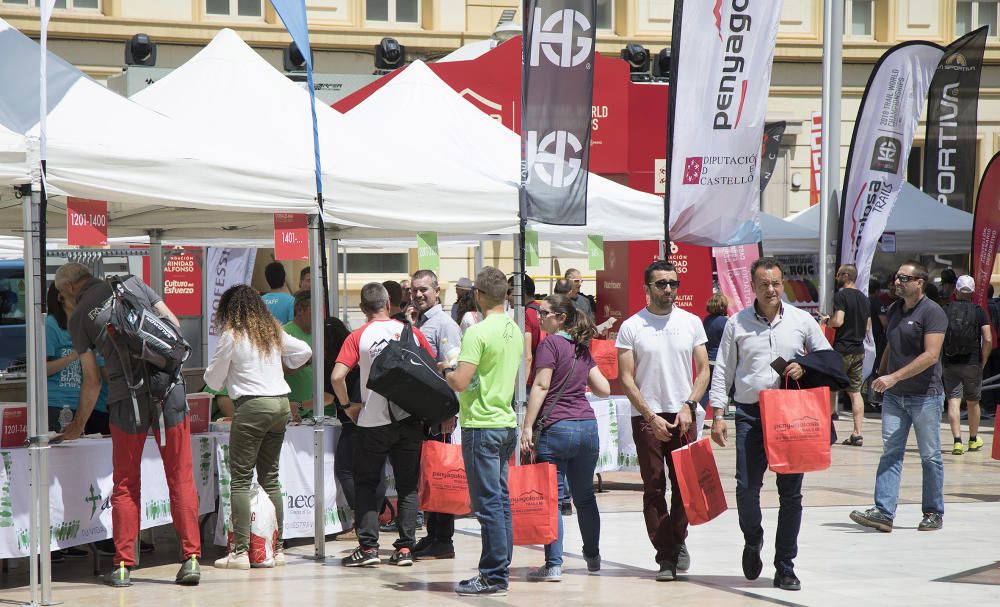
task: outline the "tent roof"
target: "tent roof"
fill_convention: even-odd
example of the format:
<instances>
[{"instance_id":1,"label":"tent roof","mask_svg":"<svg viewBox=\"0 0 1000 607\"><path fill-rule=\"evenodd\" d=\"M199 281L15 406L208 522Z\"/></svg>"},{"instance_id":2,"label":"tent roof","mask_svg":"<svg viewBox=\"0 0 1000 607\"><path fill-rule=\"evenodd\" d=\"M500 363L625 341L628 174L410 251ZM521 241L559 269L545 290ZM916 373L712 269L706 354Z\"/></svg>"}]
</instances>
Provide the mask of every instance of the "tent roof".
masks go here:
<instances>
[{"instance_id":1,"label":"tent roof","mask_svg":"<svg viewBox=\"0 0 1000 607\"><path fill-rule=\"evenodd\" d=\"M781 254L793 254L814 253L818 251L818 229L812 229L792 223L761 211L759 215L759 222L763 236L763 247L766 255Z\"/></svg>"},{"instance_id":2,"label":"tent roof","mask_svg":"<svg viewBox=\"0 0 1000 607\"><path fill-rule=\"evenodd\" d=\"M973 214L940 203L908 182L904 182L885 228L885 232L894 232L896 236L896 247L899 252L944 254L951 253L969 253L971 246ZM818 230L820 216L819 205L815 205L788 219L791 223L811 229Z\"/></svg>"}]
</instances>

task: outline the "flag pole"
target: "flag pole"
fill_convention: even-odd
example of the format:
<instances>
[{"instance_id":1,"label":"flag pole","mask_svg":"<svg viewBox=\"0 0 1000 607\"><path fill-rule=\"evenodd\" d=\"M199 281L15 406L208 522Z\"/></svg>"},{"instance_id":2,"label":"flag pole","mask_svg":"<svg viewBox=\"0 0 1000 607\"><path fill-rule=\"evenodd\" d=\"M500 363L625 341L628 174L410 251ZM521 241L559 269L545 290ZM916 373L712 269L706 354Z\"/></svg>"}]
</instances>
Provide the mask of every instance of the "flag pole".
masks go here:
<instances>
[{"instance_id":1,"label":"flag pole","mask_svg":"<svg viewBox=\"0 0 1000 607\"><path fill-rule=\"evenodd\" d=\"M843 0L825 0L824 7L823 66L821 144L820 243L819 308L821 313L829 313L832 299L833 281L840 235L832 235L831 230L837 229L840 209L840 137L841 115L843 20L844 8Z\"/></svg>"}]
</instances>

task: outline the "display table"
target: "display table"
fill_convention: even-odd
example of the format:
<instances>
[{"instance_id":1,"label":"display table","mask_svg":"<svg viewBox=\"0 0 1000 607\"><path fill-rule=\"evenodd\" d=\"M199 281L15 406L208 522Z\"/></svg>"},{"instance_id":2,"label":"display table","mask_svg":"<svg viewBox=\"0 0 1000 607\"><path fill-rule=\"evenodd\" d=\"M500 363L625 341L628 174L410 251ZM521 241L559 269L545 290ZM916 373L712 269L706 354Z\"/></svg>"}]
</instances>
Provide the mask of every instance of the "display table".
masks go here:
<instances>
[{"instance_id":1,"label":"display table","mask_svg":"<svg viewBox=\"0 0 1000 607\"><path fill-rule=\"evenodd\" d=\"M54 446L49 449L51 550L86 544L111 537L112 447L111 438L83 439ZM0 450L0 559L29 556L30 458L28 448ZM155 441L151 437L146 441L142 456L140 520L141 528L145 529L171 523L170 502L162 461ZM199 514L214 512L218 486L215 480L216 439L208 435L192 435L191 445L195 482L199 498Z\"/></svg>"}]
</instances>

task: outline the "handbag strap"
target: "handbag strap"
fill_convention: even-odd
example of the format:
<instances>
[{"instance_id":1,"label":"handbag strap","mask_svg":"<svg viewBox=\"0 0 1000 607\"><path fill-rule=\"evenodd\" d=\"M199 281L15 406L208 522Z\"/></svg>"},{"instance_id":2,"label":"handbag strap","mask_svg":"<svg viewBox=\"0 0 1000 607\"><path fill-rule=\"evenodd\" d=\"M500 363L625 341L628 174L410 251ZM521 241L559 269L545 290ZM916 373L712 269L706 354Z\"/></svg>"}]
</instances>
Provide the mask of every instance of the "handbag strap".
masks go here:
<instances>
[{"instance_id":1,"label":"handbag strap","mask_svg":"<svg viewBox=\"0 0 1000 607\"><path fill-rule=\"evenodd\" d=\"M574 343L573 354L573 358L570 370L561 383L560 387L554 399L552 400L547 412L544 406L539 418L535 421L543 427L546 420L550 414L556 403L558 403L566 388L569 380L575 372L575 368L577 361L577 351Z\"/></svg>"}]
</instances>

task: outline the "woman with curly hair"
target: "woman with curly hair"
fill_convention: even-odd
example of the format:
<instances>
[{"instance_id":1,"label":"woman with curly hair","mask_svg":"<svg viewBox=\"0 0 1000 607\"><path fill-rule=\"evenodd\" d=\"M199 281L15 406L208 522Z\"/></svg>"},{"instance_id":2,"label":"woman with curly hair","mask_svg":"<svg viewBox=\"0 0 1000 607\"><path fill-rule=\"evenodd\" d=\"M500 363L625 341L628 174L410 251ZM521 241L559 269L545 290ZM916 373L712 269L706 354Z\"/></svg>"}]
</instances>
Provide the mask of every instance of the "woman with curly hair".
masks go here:
<instances>
[{"instance_id":1,"label":"woman with curly hair","mask_svg":"<svg viewBox=\"0 0 1000 607\"><path fill-rule=\"evenodd\" d=\"M288 395L290 389L284 378L283 368L296 369L307 363L312 355L309 345L287 334L268 310L260 295L248 285L237 285L224 292L220 299L215 323L219 336L214 355L203 377L209 387L215 390L226 388L235 405L230 435L229 456L231 498L234 539L231 553L215 562L216 568L249 569L250 509L250 488L254 467L258 472L258 482L272 501L276 512L278 534L274 562L259 564L264 567L285 565L282 547L283 503L278 475L279 456L290 414Z\"/></svg>"}]
</instances>

